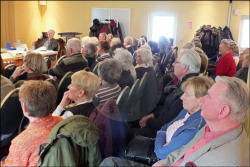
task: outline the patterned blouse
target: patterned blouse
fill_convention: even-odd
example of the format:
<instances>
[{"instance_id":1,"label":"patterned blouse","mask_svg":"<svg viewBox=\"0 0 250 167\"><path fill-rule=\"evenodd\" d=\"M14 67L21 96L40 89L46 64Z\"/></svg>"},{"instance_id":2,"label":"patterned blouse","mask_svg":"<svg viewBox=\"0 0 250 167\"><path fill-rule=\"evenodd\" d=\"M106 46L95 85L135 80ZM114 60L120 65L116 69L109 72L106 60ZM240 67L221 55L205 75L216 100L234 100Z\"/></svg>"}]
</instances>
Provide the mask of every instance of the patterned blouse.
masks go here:
<instances>
[{"instance_id":1,"label":"patterned blouse","mask_svg":"<svg viewBox=\"0 0 250 167\"><path fill-rule=\"evenodd\" d=\"M9 153L5 161L1 166L37 166L38 164L39 157L38 155L40 147L41 144L45 143L53 127L62 120L62 118L49 115L48 116L40 118L39 118L33 122L30 123L26 129L15 138L12 141L9 151Z\"/></svg>"}]
</instances>

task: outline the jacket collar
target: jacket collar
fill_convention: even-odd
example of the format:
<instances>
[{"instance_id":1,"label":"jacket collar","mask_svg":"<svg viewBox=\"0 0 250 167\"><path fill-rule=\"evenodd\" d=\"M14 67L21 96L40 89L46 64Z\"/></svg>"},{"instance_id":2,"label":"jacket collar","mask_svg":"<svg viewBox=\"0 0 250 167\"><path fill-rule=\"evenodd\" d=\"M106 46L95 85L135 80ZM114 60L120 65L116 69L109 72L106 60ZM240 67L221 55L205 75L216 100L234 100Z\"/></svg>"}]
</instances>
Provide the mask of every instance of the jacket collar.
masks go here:
<instances>
[{"instance_id":1,"label":"jacket collar","mask_svg":"<svg viewBox=\"0 0 250 167\"><path fill-rule=\"evenodd\" d=\"M198 76L200 74L198 73L190 73L186 75L182 78L182 80L178 82L177 87L180 87L182 84L183 83L189 78L194 76Z\"/></svg>"}]
</instances>

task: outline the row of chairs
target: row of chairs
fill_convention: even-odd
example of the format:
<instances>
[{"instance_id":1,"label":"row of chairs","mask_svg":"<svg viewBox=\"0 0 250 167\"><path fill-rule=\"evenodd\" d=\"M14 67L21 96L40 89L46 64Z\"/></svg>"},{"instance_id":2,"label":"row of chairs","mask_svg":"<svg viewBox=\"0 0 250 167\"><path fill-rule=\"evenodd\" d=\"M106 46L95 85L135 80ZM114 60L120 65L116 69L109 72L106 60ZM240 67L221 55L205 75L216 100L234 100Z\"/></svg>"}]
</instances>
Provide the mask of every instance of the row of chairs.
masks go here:
<instances>
[{"instance_id":1,"label":"row of chairs","mask_svg":"<svg viewBox=\"0 0 250 167\"><path fill-rule=\"evenodd\" d=\"M122 117L122 118L128 122L132 122L137 120L147 114L148 113L144 113L145 109L143 103L144 103L144 99L143 96L146 96L146 92L145 90L148 79L148 74L149 73L145 72L141 80L140 79L136 79L136 80L132 86L131 88L127 86L122 90L116 101L117 104Z\"/></svg>"}]
</instances>

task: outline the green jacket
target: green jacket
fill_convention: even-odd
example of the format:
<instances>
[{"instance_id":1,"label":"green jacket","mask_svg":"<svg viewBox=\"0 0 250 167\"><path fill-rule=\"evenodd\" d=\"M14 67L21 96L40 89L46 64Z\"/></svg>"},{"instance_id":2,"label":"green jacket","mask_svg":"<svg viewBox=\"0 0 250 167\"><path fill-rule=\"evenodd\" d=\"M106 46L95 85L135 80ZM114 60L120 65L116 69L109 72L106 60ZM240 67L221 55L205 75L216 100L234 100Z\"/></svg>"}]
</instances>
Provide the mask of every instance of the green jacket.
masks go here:
<instances>
[{"instance_id":1,"label":"green jacket","mask_svg":"<svg viewBox=\"0 0 250 167\"><path fill-rule=\"evenodd\" d=\"M57 124L52 130L48 138L46 143L45 143L40 146L39 159L38 166L85 166L83 167L90 166L99 166L101 160L101 156L98 145L99 136L98 135L98 130L96 127L86 116L76 115L64 120Z\"/></svg>"}]
</instances>

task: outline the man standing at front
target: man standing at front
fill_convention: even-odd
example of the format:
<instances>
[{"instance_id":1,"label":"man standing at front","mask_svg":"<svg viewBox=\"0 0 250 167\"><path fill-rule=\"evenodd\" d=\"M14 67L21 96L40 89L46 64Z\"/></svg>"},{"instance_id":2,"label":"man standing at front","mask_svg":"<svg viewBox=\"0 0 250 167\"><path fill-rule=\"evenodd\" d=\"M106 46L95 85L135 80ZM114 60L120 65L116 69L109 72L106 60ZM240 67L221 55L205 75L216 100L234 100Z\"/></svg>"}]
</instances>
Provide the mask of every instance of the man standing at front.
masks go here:
<instances>
[{"instance_id":1,"label":"man standing at front","mask_svg":"<svg viewBox=\"0 0 250 167\"><path fill-rule=\"evenodd\" d=\"M249 106L249 92L245 83L238 78L224 77L217 77L216 82L210 89L207 95L201 99L202 107L201 115L205 120L207 124L204 128L199 131L192 141L180 149L172 153L164 160L159 161L153 165L154 167L159 166L183 166L187 163L191 162L198 166L249 166L249 143L247 135L243 126L244 119L246 118Z\"/></svg>"}]
</instances>

